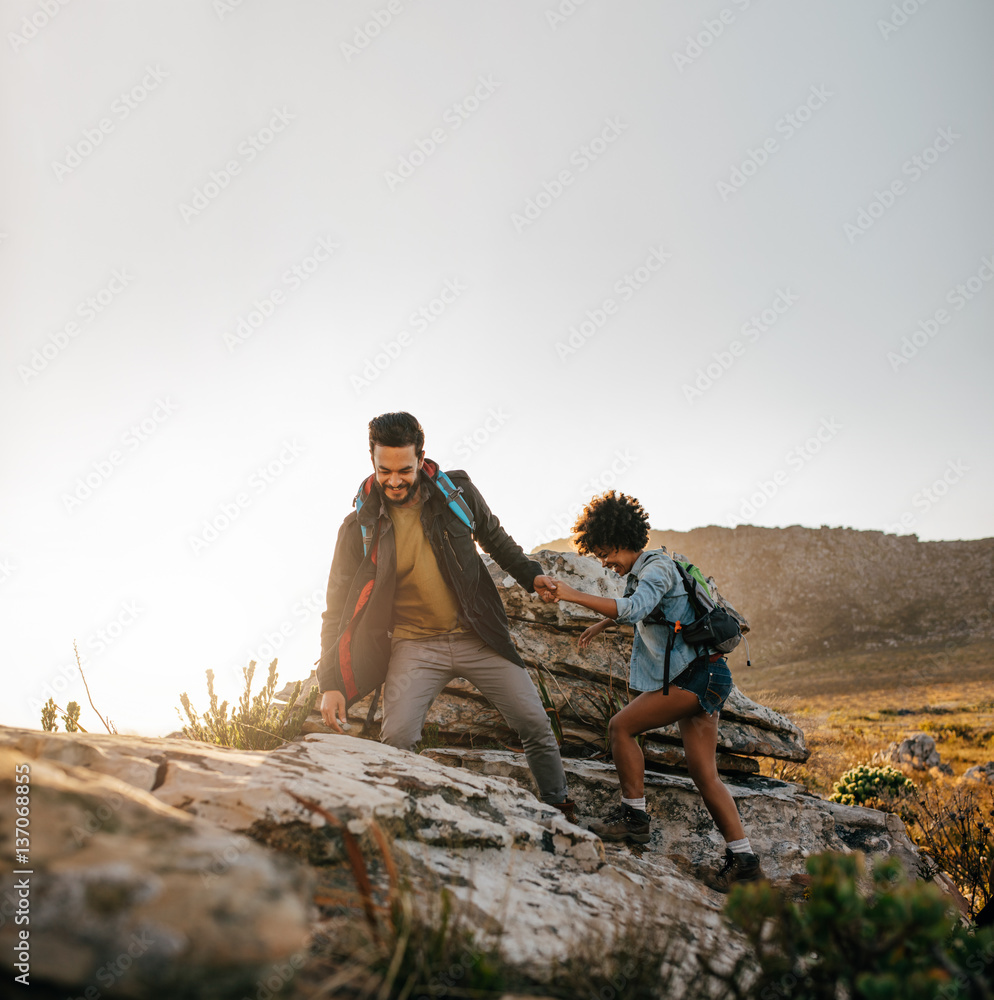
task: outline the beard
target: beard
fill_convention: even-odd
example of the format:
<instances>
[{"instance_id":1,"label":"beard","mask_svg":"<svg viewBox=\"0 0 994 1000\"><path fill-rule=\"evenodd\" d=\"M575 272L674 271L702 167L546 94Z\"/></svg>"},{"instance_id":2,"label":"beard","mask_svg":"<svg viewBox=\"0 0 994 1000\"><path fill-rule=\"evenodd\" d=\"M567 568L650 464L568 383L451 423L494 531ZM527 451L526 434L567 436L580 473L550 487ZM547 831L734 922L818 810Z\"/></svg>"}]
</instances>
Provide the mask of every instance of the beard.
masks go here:
<instances>
[{"instance_id":1,"label":"beard","mask_svg":"<svg viewBox=\"0 0 994 1000\"><path fill-rule=\"evenodd\" d=\"M408 502L411 498L418 486L417 482L408 485L407 489L401 494L394 494L385 487L382 488L387 503L393 505L400 506Z\"/></svg>"}]
</instances>

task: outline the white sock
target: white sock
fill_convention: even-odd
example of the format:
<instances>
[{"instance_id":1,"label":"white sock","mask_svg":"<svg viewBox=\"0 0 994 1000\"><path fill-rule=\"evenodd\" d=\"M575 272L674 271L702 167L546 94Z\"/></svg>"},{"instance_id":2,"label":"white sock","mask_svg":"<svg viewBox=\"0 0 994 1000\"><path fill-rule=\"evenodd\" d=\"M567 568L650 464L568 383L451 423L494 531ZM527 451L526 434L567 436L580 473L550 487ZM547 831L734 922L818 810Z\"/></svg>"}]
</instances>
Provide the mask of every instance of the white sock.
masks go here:
<instances>
[{"instance_id":1,"label":"white sock","mask_svg":"<svg viewBox=\"0 0 994 1000\"><path fill-rule=\"evenodd\" d=\"M726 840L726 847L734 853L753 853L748 837L743 839L727 842Z\"/></svg>"},{"instance_id":2,"label":"white sock","mask_svg":"<svg viewBox=\"0 0 994 1000\"><path fill-rule=\"evenodd\" d=\"M634 798L628 798L622 797L622 803L636 809L645 812L646 810L646 800L644 796L636 799Z\"/></svg>"}]
</instances>

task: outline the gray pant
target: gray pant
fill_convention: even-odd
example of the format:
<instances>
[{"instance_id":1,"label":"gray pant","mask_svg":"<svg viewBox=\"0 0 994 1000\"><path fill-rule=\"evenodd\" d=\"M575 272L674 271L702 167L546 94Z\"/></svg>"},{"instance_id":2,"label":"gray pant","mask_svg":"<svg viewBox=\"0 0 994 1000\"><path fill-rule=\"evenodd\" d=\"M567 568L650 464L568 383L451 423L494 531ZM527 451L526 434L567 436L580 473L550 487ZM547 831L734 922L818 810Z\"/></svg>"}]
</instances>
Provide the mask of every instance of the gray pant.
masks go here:
<instances>
[{"instance_id":1,"label":"gray pant","mask_svg":"<svg viewBox=\"0 0 994 1000\"><path fill-rule=\"evenodd\" d=\"M473 632L418 639L394 639L387 677L383 689L383 717L380 740L392 746L410 751L420 738L426 715L433 701L451 679L462 677L474 684L490 701L519 735L531 770L544 802L561 802L567 797L567 785L559 749L546 712L535 686L524 669L499 655Z\"/></svg>"}]
</instances>

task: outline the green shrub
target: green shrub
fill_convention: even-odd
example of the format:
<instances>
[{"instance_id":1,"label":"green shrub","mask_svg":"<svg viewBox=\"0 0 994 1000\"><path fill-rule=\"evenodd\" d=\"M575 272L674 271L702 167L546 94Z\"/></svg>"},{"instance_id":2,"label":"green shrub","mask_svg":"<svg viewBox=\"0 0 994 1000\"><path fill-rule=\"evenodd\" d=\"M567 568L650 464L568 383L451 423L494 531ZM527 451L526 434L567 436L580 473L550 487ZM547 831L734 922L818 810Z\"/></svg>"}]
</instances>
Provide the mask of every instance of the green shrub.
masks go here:
<instances>
[{"instance_id":1,"label":"green shrub","mask_svg":"<svg viewBox=\"0 0 994 1000\"><path fill-rule=\"evenodd\" d=\"M283 707L272 704L277 682L277 658L271 662L266 684L258 695L251 697L251 686L256 664L254 660L243 671L246 686L237 710L229 719L227 700L219 705L214 688L214 673L209 668L206 672L210 704L208 711L198 718L185 691L180 697L189 721L183 728L183 734L192 739L240 749L271 750L299 736L304 721L316 702L319 692L316 684L302 704L296 705L302 685L299 681L295 683L287 702Z\"/></svg>"},{"instance_id":2,"label":"green shrub","mask_svg":"<svg viewBox=\"0 0 994 1000\"><path fill-rule=\"evenodd\" d=\"M828 800L852 806L865 804L869 801L897 797L913 790L915 784L900 771L890 766L881 766L877 767L863 764L850 769L843 774L835 784Z\"/></svg>"},{"instance_id":3,"label":"green shrub","mask_svg":"<svg viewBox=\"0 0 994 1000\"><path fill-rule=\"evenodd\" d=\"M975 931L961 923L948 898L936 885L908 880L897 858L878 858L872 866L872 890L865 896L858 887L866 872L863 854L824 854L808 857L807 868L812 880L806 902L791 902L767 882L734 885L726 905L725 914L748 938L759 966L759 977L750 983L748 995L768 1000L789 997L793 1000L836 1000L840 995L856 1000L946 1000L991 997L990 980L994 949L994 932L989 927Z\"/></svg>"}]
</instances>

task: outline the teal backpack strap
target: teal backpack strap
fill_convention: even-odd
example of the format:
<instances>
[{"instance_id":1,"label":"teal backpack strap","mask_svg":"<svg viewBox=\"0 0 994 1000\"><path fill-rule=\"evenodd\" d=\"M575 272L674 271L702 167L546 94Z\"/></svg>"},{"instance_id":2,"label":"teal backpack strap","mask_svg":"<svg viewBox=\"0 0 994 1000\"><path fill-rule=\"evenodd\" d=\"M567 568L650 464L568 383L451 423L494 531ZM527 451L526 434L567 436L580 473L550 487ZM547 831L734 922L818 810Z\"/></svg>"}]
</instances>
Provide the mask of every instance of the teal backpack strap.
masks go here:
<instances>
[{"instance_id":1,"label":"teal backpack strap","mask_svg":"<svg viewBox=\"0 0 994 1000\"><path fill-rule=\"evenodd\" d=\"M475 522L472 511L462 494L462 489L454 484L450 478L435 462L426 458L424 462L424 470L443 495L450 509L469 528L471 532L475 531Z\"/></svg>"},{"instance_id":2,"label":"teal backpack strap","mask_svg":"<svg viewBox=\"0 0 994 1000\"><path fill-rule=\"evenodd\" d=\"M359 513L365 500L369 497L372 486L373 476L370 476L361 484L354 500L354 504L357 514ZM374 532L374 526L365 524L360 521L360 526L363 542L364 556L368 555L373 542Z\"/></svg>"}]
</instances>

